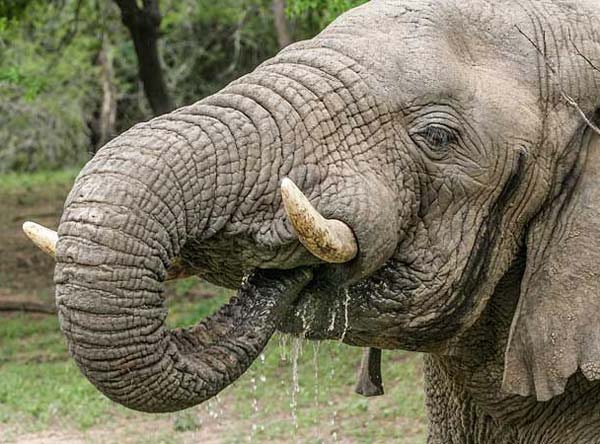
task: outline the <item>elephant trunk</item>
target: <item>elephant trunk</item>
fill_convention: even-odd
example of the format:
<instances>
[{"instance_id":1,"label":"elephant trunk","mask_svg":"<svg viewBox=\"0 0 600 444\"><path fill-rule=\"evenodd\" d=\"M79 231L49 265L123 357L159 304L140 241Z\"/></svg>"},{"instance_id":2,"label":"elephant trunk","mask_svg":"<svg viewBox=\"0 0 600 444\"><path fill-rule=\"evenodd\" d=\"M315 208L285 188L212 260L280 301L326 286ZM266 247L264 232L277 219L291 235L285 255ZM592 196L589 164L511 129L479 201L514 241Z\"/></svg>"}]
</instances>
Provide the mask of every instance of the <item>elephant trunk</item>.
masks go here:
<instances>
[{"instance_id":1,"label":"elephant trunk","mask_svg":"<svg viewBox=\"0 0 600 444\"><path fill-rule=\"evenodd\" d=\"M182 256L189 244L205 244L223 232L243 227L248 231L256 228L239 214L245 188L245 174L254 177L261 172L258 165L249 166L246 151L250 145L267 136L255 124L253 116L202 103L136 126L104 147L80 174L67 200L58 232L55 279L57 304L61 328L67 339L70 352L87 378L108 397L130 408L152 412L174 411L197 404L213 396L241 375L259 354L273 333L276 324L309 278L305 272L261 290L256 282L247 283L239 295L213 315L191 328L170 330L165 327L167 310L162 293L166 271L176 258ZM236 227L230 220L235 217L242 219Z\"/></svg>"}]
</instances>

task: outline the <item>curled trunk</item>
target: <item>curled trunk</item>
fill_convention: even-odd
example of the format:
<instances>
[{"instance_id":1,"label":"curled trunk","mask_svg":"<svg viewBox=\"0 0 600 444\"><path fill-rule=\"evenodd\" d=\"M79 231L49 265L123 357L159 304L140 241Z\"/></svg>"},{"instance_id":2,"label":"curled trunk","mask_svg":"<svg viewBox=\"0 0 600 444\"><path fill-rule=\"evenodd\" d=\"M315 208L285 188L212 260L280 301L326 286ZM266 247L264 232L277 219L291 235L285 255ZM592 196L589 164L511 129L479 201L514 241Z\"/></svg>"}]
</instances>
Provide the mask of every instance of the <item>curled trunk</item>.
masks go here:
<instances>
[{"instance_id":1,"label":"curled trunk","mask_svg":"<svg viewBox=\"0 0 600 444\"><path fill-rule=\"evenodd\" d=\"M242 186L231 175L234 170L231 147L235 142L231 120L206 106L205 113L182 111L179 117L165 116L135 127L103 148L81 173L68 199L58 233L56 281L58 313L62 329L67 338L70 352L87 378L110 398L133 409L152 412L173 411L197 404L213 396L241 375L259 354L273 333L276 324L310 276L305 272L289 273L288 279L270 280L263 273L246 282L239 295L215 314L191 328L168 331L164 325L167 314L162 283L175 259L184 255L188 244L207 243L221 231L237 208ZM243 160L244 151L236 151L238 162Z\"/></svg>"},{"instance_id":2,"label":"curled trunk","mask_svg":"<svg viewBox=\"0 0 600 444\"><path fill-rule=\"evenodd\" d=\"M97 304L89 299L102 295L87 291L88 297L81 297L80 289L68 284L63 286L58 303L61 326L69 341L70 351L87 378L110 398L130 408L150 412L163 412L179 410L203 402L216 394L243 374L264 348L274 331L277 322L312 276L308 269L273 274L266 271L259 272L247 280L234 298L213 315L190 328L167 331L164 326L166 307L161 302L145 307L118 307L98 309ZM144 332L141 338L137 330Z\"/></svg>"}]
</instances>

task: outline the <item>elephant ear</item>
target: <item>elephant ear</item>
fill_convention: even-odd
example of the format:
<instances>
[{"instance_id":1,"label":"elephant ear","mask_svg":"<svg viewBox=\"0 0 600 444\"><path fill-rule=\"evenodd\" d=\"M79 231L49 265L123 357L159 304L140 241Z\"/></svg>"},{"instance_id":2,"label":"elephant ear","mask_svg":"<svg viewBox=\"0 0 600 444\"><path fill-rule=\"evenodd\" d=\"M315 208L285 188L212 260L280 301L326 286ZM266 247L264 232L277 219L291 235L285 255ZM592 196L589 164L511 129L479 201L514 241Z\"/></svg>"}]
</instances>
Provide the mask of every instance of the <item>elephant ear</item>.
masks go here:
<instances>
[{"instance_id":1,"label":"elephant ear","mask_svg":"<svg viewBox=\"0 0 600 444\"><path fill-rule=\"evenodd\" d=\"M503 384L503 391L524 396L536 395L538 401L545 401L564 392L568 378L579 369L588 380L600 380L600 136L588 128L583 135L578 159L552 201L531 223L527 237L526 265L521 285L521 293L511 328L506 351ZM580 148L573 144L571 148Z\"/></svg>"}]
</instances>

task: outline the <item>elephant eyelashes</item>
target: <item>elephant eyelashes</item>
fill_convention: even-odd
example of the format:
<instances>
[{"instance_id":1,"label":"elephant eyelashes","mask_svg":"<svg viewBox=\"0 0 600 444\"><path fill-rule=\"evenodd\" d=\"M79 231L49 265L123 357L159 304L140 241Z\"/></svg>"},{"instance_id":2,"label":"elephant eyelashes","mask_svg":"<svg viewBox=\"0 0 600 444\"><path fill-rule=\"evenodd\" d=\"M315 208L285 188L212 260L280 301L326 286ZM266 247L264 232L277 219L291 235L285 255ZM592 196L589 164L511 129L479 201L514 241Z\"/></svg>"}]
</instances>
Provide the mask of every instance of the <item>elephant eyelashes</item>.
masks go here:
<instances>
[{"instance_id":1,"label":"elephant eyelashes","mask_svg":"<svg viewBox=\"0 0 600 444\"><path fill-rule=\"evenodd\" d=\"M434 156L439 158L444 156L448 151L451 145L457 142L457 135L455 130L439 124L431 125L413 135L413 141L433 154Z\"/></svg>"}]
</instances>

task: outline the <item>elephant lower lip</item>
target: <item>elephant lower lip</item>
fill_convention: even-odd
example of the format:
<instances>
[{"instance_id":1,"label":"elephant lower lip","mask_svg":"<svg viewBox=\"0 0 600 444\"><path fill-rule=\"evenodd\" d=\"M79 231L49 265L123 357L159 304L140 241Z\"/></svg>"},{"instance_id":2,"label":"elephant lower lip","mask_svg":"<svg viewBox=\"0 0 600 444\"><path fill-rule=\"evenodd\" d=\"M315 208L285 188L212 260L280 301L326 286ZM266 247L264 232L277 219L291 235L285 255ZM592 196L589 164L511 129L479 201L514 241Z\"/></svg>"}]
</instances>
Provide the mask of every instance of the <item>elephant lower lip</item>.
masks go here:
<instances>
[{"instance_id":1,"label":"elephant lower lip","mask_svg":"<svg viewBox=\"0 0 600 444\"><path fill-rule=\"evenodd\" d=\"M292 304L286 316L280 320L277 329L283 333L295 335L301 335L308 339L341 339L346 322L344 314L344 303L346 303L347 293L342 290L348 286L349 267L327 264L312 267L313 279L306 284Z\"/></svg>"}]
</instances>

